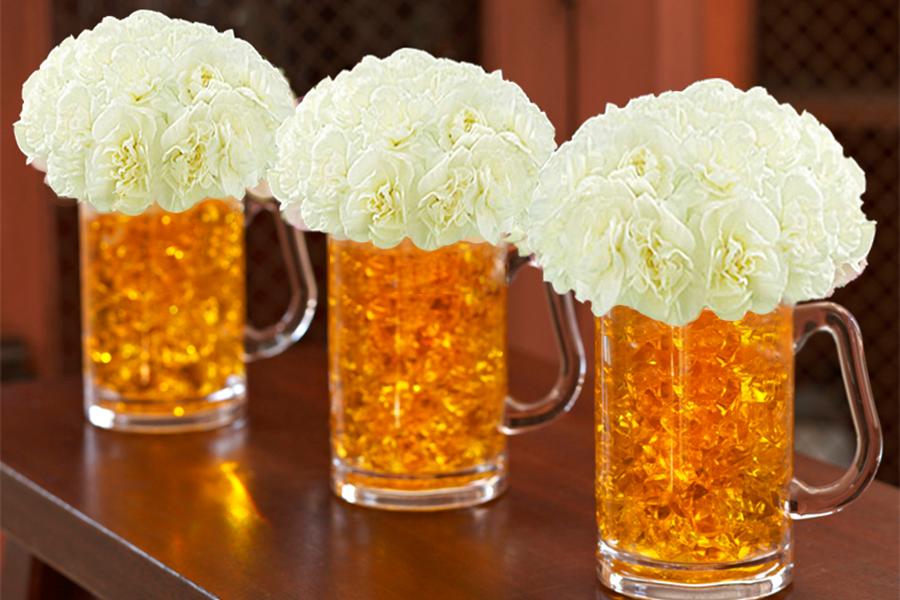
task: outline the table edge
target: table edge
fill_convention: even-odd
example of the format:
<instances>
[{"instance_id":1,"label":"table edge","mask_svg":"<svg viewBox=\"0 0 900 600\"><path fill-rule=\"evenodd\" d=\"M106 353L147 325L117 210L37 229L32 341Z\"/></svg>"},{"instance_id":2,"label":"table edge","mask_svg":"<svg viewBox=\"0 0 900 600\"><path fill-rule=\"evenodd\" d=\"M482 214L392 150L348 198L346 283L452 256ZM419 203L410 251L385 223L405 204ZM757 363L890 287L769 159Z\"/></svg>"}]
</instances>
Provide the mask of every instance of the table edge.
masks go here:
<instances>
[{"instance_id":1,"label":"table edge","mask_svg":"<svg viewBox=\"0 0 900 600\"><path fill-rule=\"evenodd\" d=\"M54 495L6 464L0 462L0 528L35 556L98 597L111 598L134 592L135 581L144 581L144 591L154 597L171 598L176 593L181 598L218 598L211 593ZM129 582L117 581L115 577L104 577L97 574L129 572Z\"/></svg>"}]
</instances>

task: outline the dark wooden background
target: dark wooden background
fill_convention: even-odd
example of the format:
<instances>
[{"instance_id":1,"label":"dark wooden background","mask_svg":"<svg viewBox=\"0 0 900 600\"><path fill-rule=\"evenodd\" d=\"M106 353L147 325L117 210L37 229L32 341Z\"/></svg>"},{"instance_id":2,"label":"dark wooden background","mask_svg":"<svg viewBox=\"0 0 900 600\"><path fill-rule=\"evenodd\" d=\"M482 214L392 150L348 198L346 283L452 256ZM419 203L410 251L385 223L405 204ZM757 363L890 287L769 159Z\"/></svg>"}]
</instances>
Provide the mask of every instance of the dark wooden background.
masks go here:
<instances>
[{"instance_id":1,"label":"dark wooden background","mask_svg":"<svg viewBox=\"0 0 900 600\"><path fill-rule=\"evenodd\" d=\"M834 297L858 316L866 339L870 372L886 435L884 480L898 482L898 304L898 72L898 3L894 0L638 0L630 3L595 0L245 0L38 0L19 3L4 0L2 25L3 63L2 301L3 379L71 373L81 368L76 209L68 202L55 200L35 173L27 171L8 131L19 109L19 85L55 42L94 25L105 15L125 16L141 6L235 30L287 73L295 92L301 95L321 78L353 65L366 53L384 55L401 46L415 46L443 55L501 68L549 113L563 142L585 118L601 111L607 101L620 103L635 95L680 87L702 77L723 76L742 86L763 84L779 98L811 111L828 124L869 175L865 211L880 224L866 274ZM802 450L836 462L847 461L852 435L833 349L826 338L813 341L798 359L798 442ZM254 322L272 321L287 301L283 266L275 253L272 224L261 221L252 226L248 241L250 313ZM530 272L514 285L509 338L512 347L544 358L554 353L548 327L533 327L534 313L544 314L536 274ZM324 247L321 235L311 235L311 253L324 291ZM309 336L324 339L324 319L319 314ZM582 311L586 339L591 337L589 313Z\"/></svg>"}]
</instances>

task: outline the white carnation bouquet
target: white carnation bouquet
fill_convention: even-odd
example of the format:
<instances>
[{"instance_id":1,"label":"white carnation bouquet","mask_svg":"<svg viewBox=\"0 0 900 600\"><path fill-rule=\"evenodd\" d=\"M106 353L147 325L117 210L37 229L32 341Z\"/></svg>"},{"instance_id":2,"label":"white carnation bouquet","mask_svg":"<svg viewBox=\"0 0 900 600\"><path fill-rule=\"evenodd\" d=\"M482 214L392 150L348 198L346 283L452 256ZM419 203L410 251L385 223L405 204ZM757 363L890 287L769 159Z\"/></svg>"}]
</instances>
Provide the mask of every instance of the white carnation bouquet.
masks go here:
<instances>
[{"instance_id":1,"label":"white carnation bouquet","mask_svg":"<svg viewBox=\"0 0 900 600\"><path fill-rule=\"evenodd\" d=\"M172 19L156 12L141 10L124 19L106 18L93 29L62 41L23 86L23 110L14 130L18 145L31 163L46 171L48 183L57 195L87 201L100 212L115 211L135 216L156 203L165 210L182 212L206 197L242 197L245 189L259 183L273 160L275 129L293 112L294 98L286 79L249 44L228 32L221 33L207 25Z\"/></svg>"},{"instance_id":2,"label":"white carnation bouquet","mask_svg":"<svg viewBox=\"0 0 900 600\"><path fill-rule=\"evenodd\" d=\"M866 177L855 161L846 157L831 132L808 113L798 114L790 105L780 104L761 87L742 92L723 80L706 80L680 91L634 99L623 108L608 106L605 113L588 121L545 163L526 222L526 243L558 292L573 290L579 299L591 301L593 313L600 316L616 305L629 306L652 318L674 325L689 323L706 307L727 321L741 318L748 310L763 315L779 304L826 297L861 272L874 238L875 223L867 220L860 207Z\"/></svg>"},{"instance_id":3,"label":"white carnation bouquet","mask_svg":"<svg viewBox=\"0 0 900 600\"><path fill-rule=\"evenodd\" d=\"M539 169L555 148L554 129L546 116L515 83L504 80L499 72L487 73L478 66L434 57L423 51L403 49L384 59L366 57L351 70L322 81L304 97L293 115L277 132L278 158L267 179L275 196L282 202L285 216L293 224L359 242L371 242L381 248L393 247L407 237L420 248L432 249L470 238L496 243L515 228L530 203Z\"/></svg>"}]
</instances>

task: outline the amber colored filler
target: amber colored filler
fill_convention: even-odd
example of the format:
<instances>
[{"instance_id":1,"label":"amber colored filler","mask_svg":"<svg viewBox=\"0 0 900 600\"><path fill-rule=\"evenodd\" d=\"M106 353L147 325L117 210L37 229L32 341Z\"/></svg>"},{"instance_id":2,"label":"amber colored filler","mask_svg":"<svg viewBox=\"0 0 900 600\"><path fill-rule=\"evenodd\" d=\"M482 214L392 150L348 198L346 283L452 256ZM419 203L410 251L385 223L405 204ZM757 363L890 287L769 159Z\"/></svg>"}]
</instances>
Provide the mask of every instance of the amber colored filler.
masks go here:
<instances>
[{"instance_id":1,"label":"amber colored filler","mask_svg":"<svg viewBox=\"0 0 900 600\"><path fill-rule=\"evenodd\" d=\"M333 455L349 473L345 480L353 485L401 490L421 490L461 486L488 474L476 472L483 467L505 468L505 439L499 430L507 389L506 344L506 249L489 245L463 242L426 253L407 242L386 251L367 244L329 239L328 320L332 442Z\"/></svg>"},{"instance_id":2,"label":"amber colored filler","mask_svg":"<svg viewBox=\"0 0 900 600\"><path fill-rule=\"evenodd\" d=\"M790 520L787 512L792 466L793 390L792 311L785 306L765 315L750 314L736 322L722 321L708 310L686 327L671 327L625 307L618 307L596 321L596 496L601 555L626 557L626 562L609 559L614 568L628 569L628 575L681 583L700 583L749 578L776 569L789 561ZM665 564L693 567L685 570L665 568ZM728 562L746 566L727 568Z\"/></svg>"},{"instance_id":3,"label":"amber colored filler","mask_svg":"<svg viewBox=\"0 0 900 600\"><path fill-rule=\"evenodd\" d=\"M135 217L82 210L82 305L85 336L84 369L98 391L97 403L109 410L146 413L168 412L179 418L206 407L203 399L244 378L243 339L245 320L245 278L243 216L242 205L234 200L207 200L180 214L155 209Z\"/></svg>"}]
</instances>

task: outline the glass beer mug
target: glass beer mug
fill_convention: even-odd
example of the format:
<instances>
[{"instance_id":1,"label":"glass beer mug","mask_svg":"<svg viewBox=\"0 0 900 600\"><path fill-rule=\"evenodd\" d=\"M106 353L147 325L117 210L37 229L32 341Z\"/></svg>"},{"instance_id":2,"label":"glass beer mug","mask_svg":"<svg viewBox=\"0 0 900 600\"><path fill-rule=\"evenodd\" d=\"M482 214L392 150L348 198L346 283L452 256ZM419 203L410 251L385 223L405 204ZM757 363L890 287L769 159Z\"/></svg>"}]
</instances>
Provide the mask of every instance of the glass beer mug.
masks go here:
<instances>
[{"instance_id":1,"label":"glass beer mug","mask_svg":"<svg viewBox=\"0 0 900 600\"><path fill-rule=\"evenodd\" d=\"M617 307L596 320L596 503L599 534L598 573L603 583L614 590L638 598L759 598L775 592L790 583L792 566L792 520L832 514L857 497L873 478L880 458L881 436L866 369L860 331L853 317L843 308L827 301L780 307L765 316L749 313L740 321L723 321L707 310L687 326L674 327L649 318L629 308ZM818 488L793 478L794 353L817 331L830 332L836 343L857 437L857 450L851 467L837 482Z\"/></svg>"},{"instance_id":2,"label":"glass beer mug","mask_svg":"<svg viewBox=\"0 0 900 600\"><path fill-rule=\"evenodd\" d=\"M507 466L505 434L514 434L545 423L569 409L577 397L584 377L585 358L570 296L559 297L547 288L560 358L560 374L551 392L535 405L525 405L507 396L506 318L508 281L523 262L505 248L483 243L462 242L432 251L422 251L407 241L387 251L368 244L329 238L328 301L329 376L331 407L332 485L337 495L352 503L389 509L430 510L467 506L491 500L505 490Z\"/></svg>"},{"instance_id":3,"label":"glass beer mug","mask_svg":"<svg viewBox=\"0 0 900 600\"><path fill-rule=\"evenodd\" d=\"M245 361L275 355L303 336L310 323L316 307L316 286L302 233L284 225L274 204L248 199L246 219L243 202L233 199L207 199L183 213L171 213L155 207L138 216L96 212L87 204L80 205L81 287L82 296L85 409L88 420L98 427L128 431L169 432L215 428L242 417L245 411ZM279 322L262 331L246 325L244 225L261 212L272 213L289 275L292 302ZM306 288L306 301L302 301L302 287Z\"/></svg>"}]
</instances>

